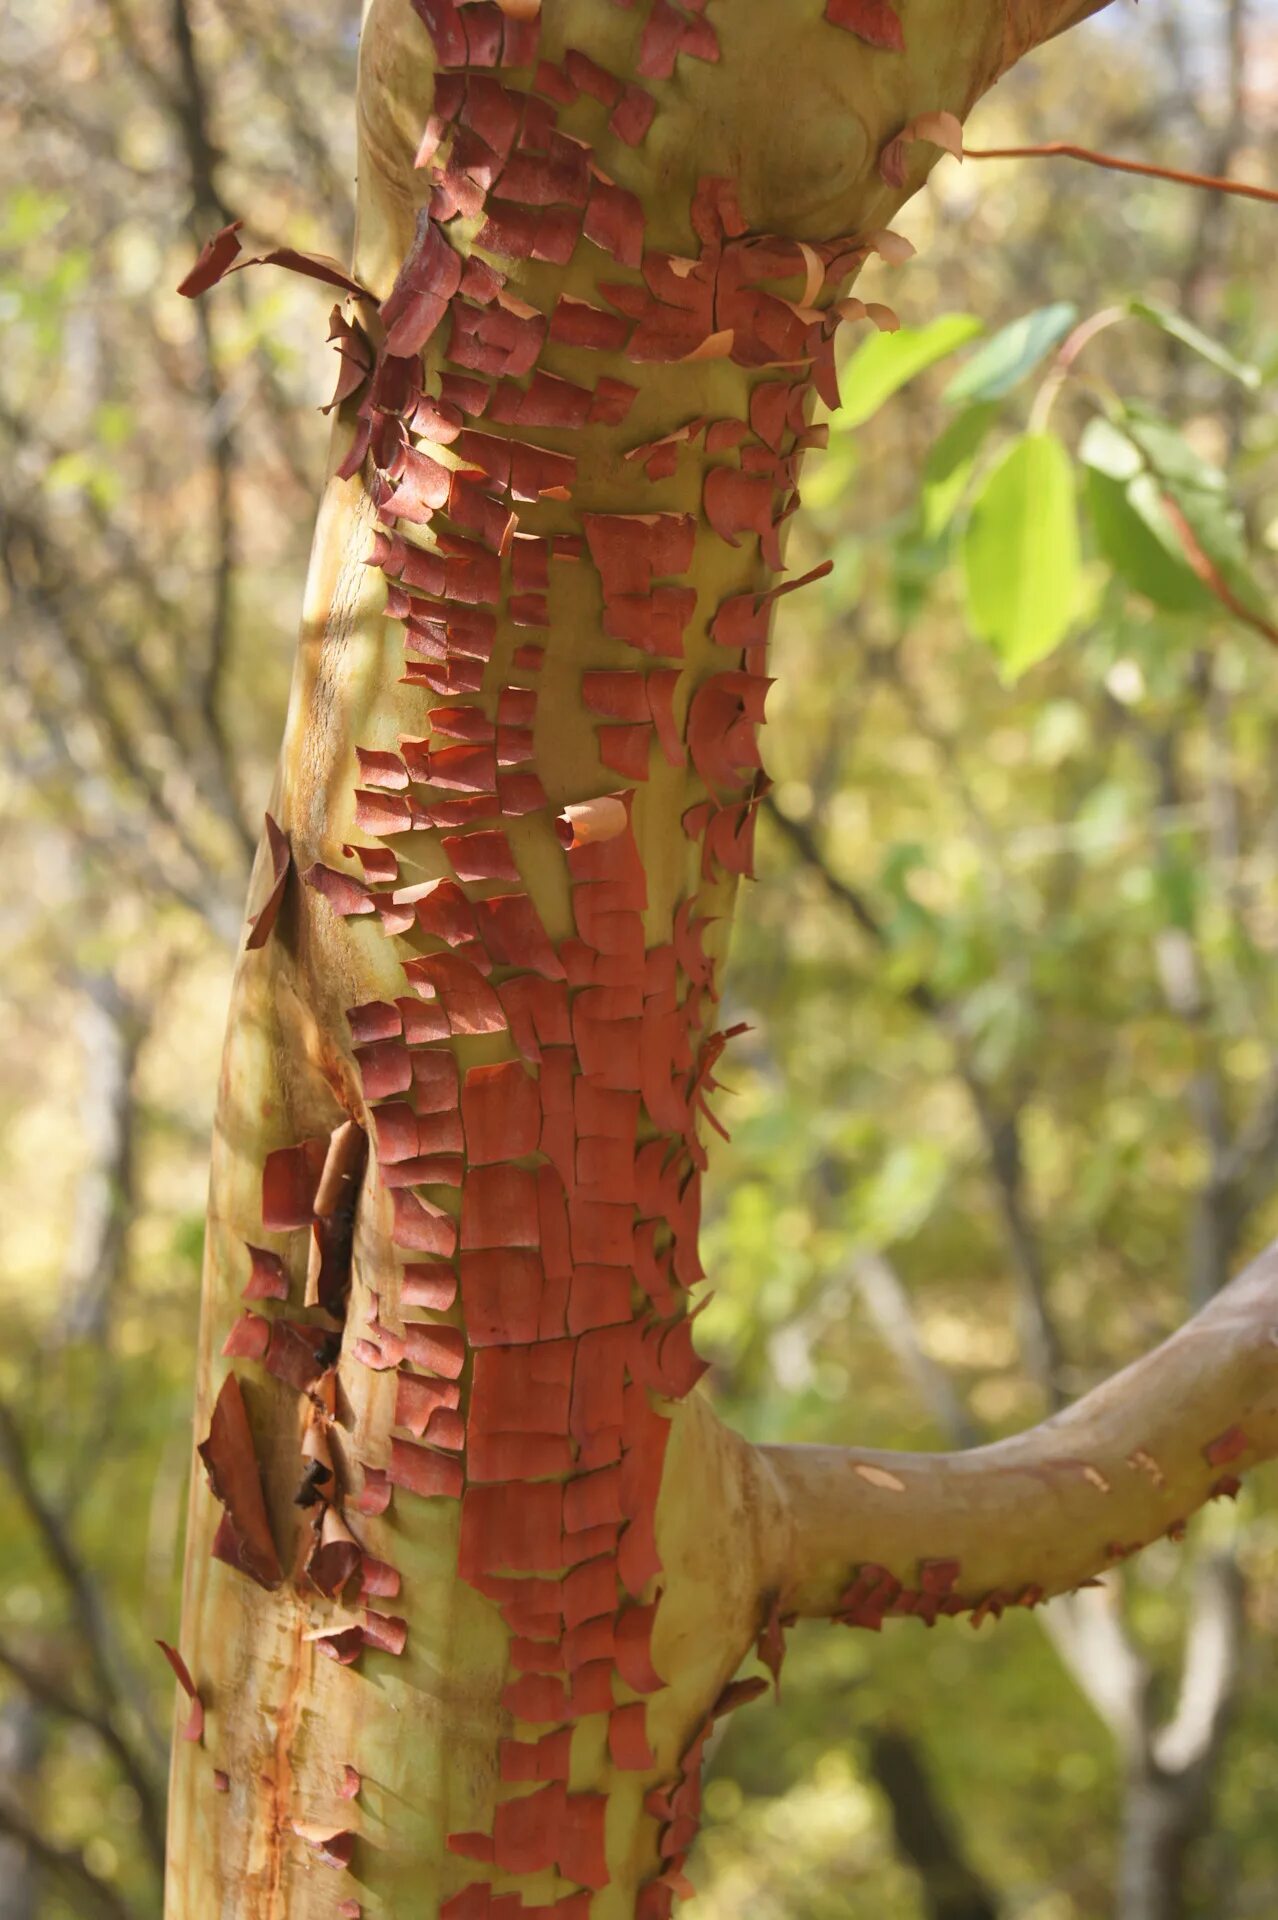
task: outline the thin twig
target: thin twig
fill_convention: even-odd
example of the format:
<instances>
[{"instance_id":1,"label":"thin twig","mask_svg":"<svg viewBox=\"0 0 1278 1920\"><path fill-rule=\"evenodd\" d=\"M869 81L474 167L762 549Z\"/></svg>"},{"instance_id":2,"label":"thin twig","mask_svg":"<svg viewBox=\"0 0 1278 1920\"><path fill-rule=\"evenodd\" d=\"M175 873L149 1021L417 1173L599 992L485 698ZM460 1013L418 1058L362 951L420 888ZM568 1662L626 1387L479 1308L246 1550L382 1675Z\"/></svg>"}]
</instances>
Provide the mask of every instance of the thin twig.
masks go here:
<instances>
[{"instance_id":1,"label":"thin twig","mask_svg":"<svg viewBox=\"0 0 1278 1920\"><path fill-rule=\"evenodd\" d=\"M964 146L963 159L991 160L1042 157L1067 157L1099 167L1158 179L1209 191L1243 197L1270 204L1278 204L1278 191L1234 180L1172 169L1149 163L1135 161L1065 142L1051 142L1042 144L990 149L978 149Z\"/></svg>"}]
</instances>

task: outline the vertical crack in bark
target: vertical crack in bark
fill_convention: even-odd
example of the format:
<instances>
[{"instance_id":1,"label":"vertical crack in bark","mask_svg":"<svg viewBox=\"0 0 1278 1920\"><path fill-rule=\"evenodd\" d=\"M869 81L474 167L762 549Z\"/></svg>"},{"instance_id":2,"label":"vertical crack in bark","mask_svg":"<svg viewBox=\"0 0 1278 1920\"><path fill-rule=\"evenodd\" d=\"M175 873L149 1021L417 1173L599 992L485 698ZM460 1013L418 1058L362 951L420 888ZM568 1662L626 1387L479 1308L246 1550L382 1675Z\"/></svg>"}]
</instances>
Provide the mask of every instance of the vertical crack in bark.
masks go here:
<instances>
[{"instance_id":1,"label":"vertical crack in bark","mask_svg":"<svg viewBox=\"0 0 1278 1920\"><path fill-rule=\"evenodd\" d=\"M310 1665L305 1642L303 1616L296 1608L288 1628L290 1643L283 1698L274 1712L274 1733L271 1752L271 1774L260 1782L267 1804L266 1827L267 1856L265 1905L261 1920L290 1920L288 1890L285 1880L287 1843L292 1831L291 1791L293 1782L291 1744L298 1722L304 1679Z\"/></svg>"}]
</instances>

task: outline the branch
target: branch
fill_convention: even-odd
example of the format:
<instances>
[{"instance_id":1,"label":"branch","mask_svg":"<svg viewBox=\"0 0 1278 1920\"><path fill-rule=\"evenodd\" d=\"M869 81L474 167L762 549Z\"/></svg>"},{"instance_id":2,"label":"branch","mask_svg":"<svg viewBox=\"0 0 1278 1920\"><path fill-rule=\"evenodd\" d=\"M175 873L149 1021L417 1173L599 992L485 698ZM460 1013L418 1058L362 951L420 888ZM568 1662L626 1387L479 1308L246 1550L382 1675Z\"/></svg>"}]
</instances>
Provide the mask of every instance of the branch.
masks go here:
<instances>
[{"instance_id":1,"label":"branch","mask_svg":"<svg viewBox=\"0 0 1278 1920\"><path fill-rule=\"evenodd\" d=\"M897 1849L919 1876L928 1920L998 1920L999 1906L995 1896L968 1862L946 1810L937 1797L915 1743L901 1730L889 1727L871 1732L868 1757L870 1771L889 1804Z\"/></svg>"},{"instance_id":2,"label":"branch","mask_svg":"<svg viewBox=\"0 0 1278 1920\"><path fill-rule=\"evenodd\" d=\"M162 1755L165 1746L150 1721L139 1689L132 1681L129 1665L121 1652L89 1575L75 1551L61 1520L36 1483L23 1435L9 1405L0 1399L0 1461L21 1504L36 1529L65 1590L79 1627L92 1678L101 1699L115 1707L126 1696L152 1749Z\"/></svg>"},{"instance_id":3,"label":"branch","mask_svg":"<svg viewBox=\"0 0 1278 1920\"><path fill-rule=\"evenodd\" d=\"M1104 1584L1098 1588L1061 1596L1042 1614L1042 1625L1063 1665L1128 1760L1143 1750L1149 1739L1151 1671L1130 1634L1122 1611L1124 1595L1121 1585Z\"/></svg>"},{"instance_id":4,"label":"branch","mask_svg":"<svg viewBox=\"0 0 1278 1920\"><path fill-rule=\"evenodd\" d=\"M1140 1747L1128 1755L1127 1800L1117 1885L1118 1909L1125 1915L1164 1915L1178 1909L1188 1847L1207 1825L1212 1787L1240 1677L1243 1630L1243 1583L1236 1564L1226 1555L1201 1569L1185 1654L1180 1697L1171 1722L1161 1728L1151 1727Z\"/></svg>"},{"instance_id":5,"label":"branch","mask_svg":"<svg viewBox=\"0 0 1278 1920\"><path fill-rule=\"evenodd\" d=\"M37 1865L58 1876L88 1904L82 1906L77 1902L77 1911L85 1914L100 1913L112 1920L137 1920L134 1911L115 1887L89 1868L77 1850L58 1846L49 1840L10 1802L0 1799L0 1833L18 1842Z\"/></svg>"},{"instance_id":6,"label":"branch","mask_svg":"<svg viewBox=\"0 0 1278 1920\"><path fill-rule=\"evenodd\" d=\"M877 1332L914 1386L919 1399L945 1438L957 1446L977 1445L978 1431L954 1387L947 1371L930 1356L923 1345L908 1294L892 1264L880 1251L868 1250L854 1257L851 1271Z\"/></svg>"},{"instance_id":7,"label":"branch","mask_svg":"<svg viewBox=\"0 0 1278 1920\"><path fill-rule=\"evenodd\" d=\"M47 1730L43 1714L19 1693L0 1705L0 1778L30 1780L39 1768L44 1755ZM40 1895L39 1871L22 1842L0 1832L0 1920L39 1920Z\"/></svg>"},{"instance_id":8,"label":"branch","mask_svg":"<svg viewBox=\"0 0 1278 1920\"><path fill-rule=\"evenodd\" d=\"M1209 1777L1223 1737L1239 1681L1245 1620L1245 1587L1238 1565L1231 1555L1220 1554L1207 1561L1200 1570L1185 1652L1179 1697L1171 1720L1154 1734L1151 1743L1151 1759L1162 1775Z\"/></svg>"},{"instance_id":9,"label":"branch","mask_svg":"<svg viewBox=\"0 0 1278 1920\"><path fill-rule=\"evenodd\" d=\"M82 1057L81 1119L90 1154L72 1201L69 1241L61 1283L60 1340L104 1339L111 1303L124 1264L129 1226L136 1207L136 1111L134 1077L145 1028L113 975L105 973L84 975L77 1021Z\"/></svg>"},{"instance_id":10,"label":"branch","mask_svg":"<svg viewBox=\"0 0 1278 1920\"><path fill-rule=\"evenodd\" d=\"M1234 1473L1278 1454L1278 1250L1275 1244L1164 1344L1053 1418L1018 1436L963 1453L927 1455L812 1446L761 1448L789 1509L794 1534L788 1564L780 1569L783 1609L810 1616L848 1615L847 1593L859 1568L882 1569L880 1613L918 1611L908 1596L939 1582L949 1612L973 1610L976 1624L988 1613L1075 1589L1160 1534L1178 1537L1188 1516L1216 1493L1235 1490ZM948 1576L928 1562L958 1562Z\"/></svg>"},{"instance_id":11,"label":"branch","mask_svg":"<svg viewBox=\"0 0 1278 1920\"><path fill-rule=\"evenodd\" d=\"M12 1646L0 1639L0 1665L24 1690L33 1704L90 1730L116 1761L122 1773L137 1796L145 1845L153 1863L162 1870L165 1857L163 1807L150 1777L107 1714L74 1697L44 1670L22 1657Z\"/></svg>"},{"instance_id":12,"label":"branch","mask_svg":"<svg viewBox=\"0 0 1278 1920\"><path fill-rule=\"evenodd\" d=\"M988 1087L976 1071L962 1026L953 1006L922 979L906 985L902 996L917 1012L934 1023L951 1049L956 1073L966 1091L988 1157L1006 1244L1016 1277L1019 1340L1028 1368L1053 1410L1061 1404L1060 1380L1064 1365L1059 1336L1047 1302L1047 1279L1039 1241L1031 1225L1025 1201L1018 1112L996 1112ZM783 812L769 794L761 804L835 900L843 906L880 952L891 952L887 930L863 894L831 870L810 827Z\"/></svg>"}]
</instances>

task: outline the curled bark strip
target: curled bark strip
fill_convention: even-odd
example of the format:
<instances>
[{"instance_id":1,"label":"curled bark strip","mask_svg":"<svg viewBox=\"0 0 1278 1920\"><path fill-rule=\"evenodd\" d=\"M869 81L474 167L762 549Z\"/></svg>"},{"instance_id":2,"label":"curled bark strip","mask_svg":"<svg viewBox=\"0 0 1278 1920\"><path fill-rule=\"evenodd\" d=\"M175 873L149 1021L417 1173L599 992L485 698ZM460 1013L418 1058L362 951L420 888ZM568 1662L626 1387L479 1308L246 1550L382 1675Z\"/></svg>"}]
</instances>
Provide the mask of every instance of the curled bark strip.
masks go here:
<instances>
[{"instance_id":1,"label":"curled bark strip","mask_svg":"<svg viewBox=\"0 0 1278 1920\"><path fill-rule=\"evenodd\" d=\"M264 1588L275 1589L283 1578L267 1515L255 1445L238 1378L231 1373L223 1383L213 1410L209 1434L197 1449L206 1468L211 1489L226 1510L219 1557L226 1558Z\"/></svg>"},{"instance_id":2,"label":"curled bark strip","mask_svg":"<svg viewBox=\"0 0 1278 1920\"><path fill-rule=\"evenodd\" d=\"M242 1299L287 1299L289 1290L288 1275L279 1256L267 1250L245 1243L251 1262L250 1277L241 1294Z\"/></svg>"},{"instance_id":3,"label":"curled bark strip","mask_svg":"<svg viewBox=\"0 0 1278 1920\"><path fill-rule=\"evenodd\" d=\"M276 265L300 275L320 281L369 300L373 298L368 289L331 258L288 247L275 248L263 255L239 260L242 249L238 237L244 223L238 219L225 226L207 242L193 267L179 284L177 291L187 298L196 298L222 280L227 273L258 265Z\"/></svg>"},{"instance_id":4,"label":"curled bark strip","mask_svg":"<svg viewBox=\"0 0 1278 1920\"><path fill-rule=\"evenodd\" d=\"M267 1231L282 1232L309 1225L312 1219L314 1199L328 1154L328 1140L316 1138L292 1147L278 1149L268 1154L263 1166L262 1187L262 1219Z\"/></svg>"},{"instance_id":5,"label":"curled bark strip","mask_svg":"<svg viewBox=\"0 0 1278 1920\"><path fill-rule=\"evenodd\" d=\"M354 1854L356 1835L348 1830L333 1831L326 1823L295 1819L290 1824L293 1832L315 1851L318 1858L323 1864L340 1870L350 1867Z\"/></svg>"},{"instance_id":6,"label":"curled bark strip","mask_svg":"<svg viewBox=\"0 0 1278 1920\"><path fill-rule=\"evenodd\" d=\"M228 224L206 241L195 263L177 287L178 294L194 299L220 281L242 251L238 235L244 224L240 219Z\"/></svg>"},{"instance_id":7,"label":"curled bark strip","mask_svg":"<svg viewBox=\"0 0 1278 1920\"><path fill-rule=\"evenodd\" d=\"M355 1120L348 1120L333 1131L313 1201L312 1263L308 1276L307 1305L318 1305L336 1319L344 1319L351 1281L352 1250L356 1209L368 1153L368 1137Z\"/></svg>"},{"instance_id":8,"label":"curled bark strip","mask_svg":"<svg viewBox=\"0 0 1278 1920\"><path fill-rule=\"evenodd\" d=\"M157 1639L156 1645L160 1648L190 1703L188 1717L181 1730L181 1737L186 1741L197 1742L201 1739L204 1727L204 1706L185 1662L179 1652L165 1641Z\"/></svg>"},{"instance_id":9,"label":"curled bark strip","mask_svg":"<svg viewBox=\"0 0 1278 1920\"><path fill-rule=\"evenodd\" d=\"M571 805L565 808L556 822L561 844L570 849L615 838L626 829L628 817L624 801L616 796L602 796L597 799Z\"/></svg>"},{"instance_id":10,"label":"curled bark strip","mask_svg":"<svg viewBox=\"0 0 1278 1920\"><path fill-rule=\"evenodd\" d=\"M284 894L292 861L290 844L287 836L268 812L264 817L265 832L272 864L272 881L266 896L261 905L250 915L248 923L250 930L245 942L246 950L262 949L273 930Z\"/></svg>"},{"instance_id":11,"label":"curled bark strip","mask_svg":"<svg viewBox=\"0 0 1278 1920\"><path fill-rule=\"evenodd\" d=\"M964 153L961 123L953 113L944 110L917 115L884 147L879 158L879 171L886 184L902 189L907 183L908 153L910 147L921 140L945 150L961 162Z\"/></svg>"}]
</instances>

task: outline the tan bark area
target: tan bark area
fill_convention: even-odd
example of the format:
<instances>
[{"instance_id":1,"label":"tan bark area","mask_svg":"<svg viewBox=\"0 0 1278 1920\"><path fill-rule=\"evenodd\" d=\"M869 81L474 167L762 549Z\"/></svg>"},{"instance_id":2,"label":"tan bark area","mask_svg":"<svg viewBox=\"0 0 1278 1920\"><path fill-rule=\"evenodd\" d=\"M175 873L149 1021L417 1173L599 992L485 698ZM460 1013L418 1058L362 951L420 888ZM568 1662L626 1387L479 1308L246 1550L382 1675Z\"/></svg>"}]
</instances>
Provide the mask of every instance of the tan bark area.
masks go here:
<instances>
[{"instance_id":1,"label":"tan bark area","mask_svg":"<svg viewBox=\"0 0 1278 1920\"><path fill-rule=\"evenodd\" d=\"M601 1720L582 1720L573 1737L569 1792L605 1792L608 1882L590 1901L591 1920L632 1920L638 1888L658 1870L657 1824L644 1793L677 1778L680 1760L756 1637L778 1614L911 1611L916 1590L976 1608L1076 1585L1122 1551L1178 1523L1228 1475L1278 1446L1274 1269L1262 1263L1164 1351L1034 1434L962 1457L881 1456L824 1449L754 1449L724 1429L697 1394L674 1406L657 1516L661 1598L651 1652L666 1685L647 1699L651 1770L615 1770ZM181 1646L207 1709L203 1744L175 1742L167 1920L319 1920L353 1898L367 1914L426 1920L473 1874L446 1839L492 1826L511 1639L495 1605L457 1576L458 1502L408 1498L358 1520L360 1545L399 1570L403 1592L383 1604L409 1627L400 1657L366 1650L357 1668L325 1659L315 1637L351 1617L302 1578L308 1518L295 1504L309 1401L257 1368L239 1367L285 1581L268 1592L209 1554L220 1511L200 1470L193 1481ZM375 519L361 480L332 477L319 513L287 729L271 811L289 833L294 866L274 937L243 957L234 987L213 1154L196 1431L202 1439L227 1366L218 1349L240 1310L249 1242L278 1250L300 1299L306 1260L299 1238L262 1232L263 1157L369 1114L347 1034L346 1008L404 993L402 957L372 916L342 920L297 877L316 861L348 869L358 746L389 751L422 729L420 694L401 685L402 634L384 618L385 581L367 562ZM908 192L884 184L877 155L917 113L965 112L1010 59L1095 9L1094 0L913 0L907 55L888 58L826 23L819 0L720 9L721 62L679 61L647 140L600 150L610 175L644 203L647 245L696 254L687 209L704 174L735 178L749 229L811 241L883 228ZM744 419L758 372L725 359L641 366L598 361L639 389L625 424L545 437L578 457L573 510L691 513L701 527L687 581L698 593L677 698L677 717L724 660L704 629L725 598L769 584L752 541L732 547L704 526L705 457L692 449L657 489L624 453L700 414ZM528 892L553 943L572 936L572 903L551 814L616 787L579 694L582 671L634 663L601 629L597 575L581 565L558 581L537 710L535 759L551 809L505 823ZM361 58L358 277L384 299L408 250L425 181L411 163L433 94L430 42L407 0L371 0ZM362 1365L351 1351L375 1304L395 1295L389 1195L370 1171L357 1209L352 1282L329 1435L339 1488L357 1492L360 1462L385 1461L394 1414L395 1375ZM650 777L634 791L633 829L647 877L646 947L670 941L676 908L694 895L716 960L724 956L736 881L706 881L681 819L705 791L694 772L653 756ZM573 46L623 76L633 63L637 17L595 0L566 0L546 9L542 43L553 58ZM507 284L536 308L626 276L582 245L566 267L516 261ZM417 832L400 862L403 883L449 874L437 833ZM506 1033L454 1042L464 1067L512 1057ZM349 1872L326 1864L314 1836L351 1830L358 1836ZM522 632L500 626L485 691L502 686ZM520 519L538 533L578 525L567 507L546 499ZM585 378L579 353L551 343L540 365L564 378ZM550 1902L566 1890L549 1872L519 1882L527 1903ZM912 188L937 152L923 141L908 156ZM334 469L350 440L349 407L335 429ZM361 1776L354 1802L340 1794L348 1765ZM929 1583L920 1562L960 1563ZM252 904L270 884L262 855Z\"/></svg>"}]
</instances>

